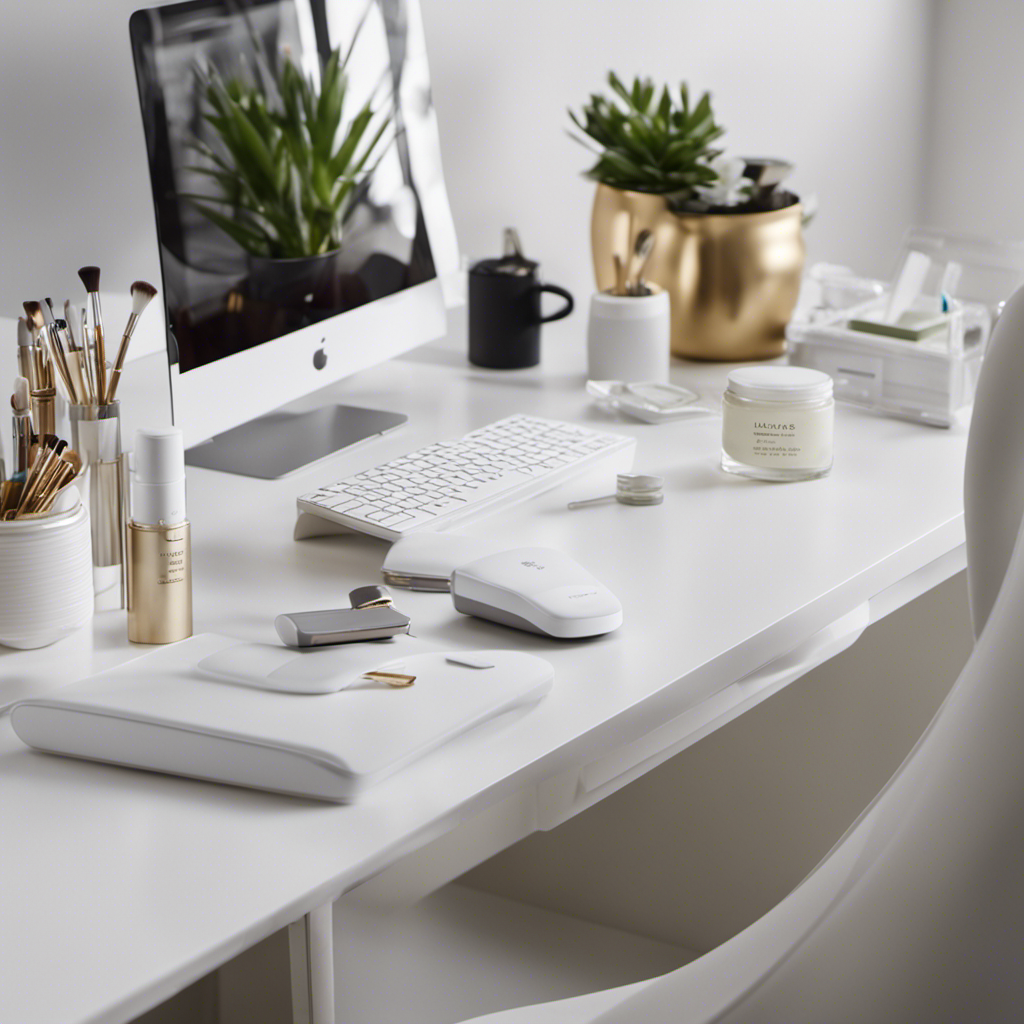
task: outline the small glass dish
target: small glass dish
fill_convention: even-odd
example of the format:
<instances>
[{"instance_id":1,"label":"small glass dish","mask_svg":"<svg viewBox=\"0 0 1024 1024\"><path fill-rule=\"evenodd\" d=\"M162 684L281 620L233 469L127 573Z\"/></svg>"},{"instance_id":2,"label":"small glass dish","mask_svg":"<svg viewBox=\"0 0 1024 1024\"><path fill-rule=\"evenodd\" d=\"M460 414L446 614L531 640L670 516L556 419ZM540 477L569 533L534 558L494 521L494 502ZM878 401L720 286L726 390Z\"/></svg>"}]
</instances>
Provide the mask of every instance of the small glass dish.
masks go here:
<instances>
[{"instance_id":1,"label":"small glass dish","mask_svg":"<svg viewBox=\"0 0 1024 1024\"><path fill-rule=\"evenodd\" d=\"M612 380L589 380L586 385L588 393L602 406L616 410L647 423L658 424L695 415L705 415L714 414L712 409L696 404L700 396L692 390L672 384L655 381L631 383Z\"/></svg>"}]
</instances>

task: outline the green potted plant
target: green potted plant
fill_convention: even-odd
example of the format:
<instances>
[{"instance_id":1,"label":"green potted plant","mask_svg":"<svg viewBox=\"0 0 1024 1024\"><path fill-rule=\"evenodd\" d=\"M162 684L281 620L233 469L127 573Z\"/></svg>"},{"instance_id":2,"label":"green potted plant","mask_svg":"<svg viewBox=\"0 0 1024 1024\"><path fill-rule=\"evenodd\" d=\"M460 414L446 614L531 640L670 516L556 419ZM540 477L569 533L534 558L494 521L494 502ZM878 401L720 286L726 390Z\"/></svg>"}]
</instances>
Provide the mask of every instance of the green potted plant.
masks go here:
<instances>
[{"instance_id":1,"label":"green potted plant","mask_svg":"<svg viewBox=\"0 0 1024 1024\"><path fill-rule=\"evenodd\" d=\"M740 360L767 358L781 354L785 349L784 329L796 304L804 258L801 205L797 196L776 187L791 167L782 160L726 159L715 144L725 131L715 120L709 93L692 105L685 82L674 95L667 86L658 91L649 79L637 78L629 89L610 71L611 98L594 93L579 115L570 111L570 117L586 138L574 137L596 153L596 161L585 174L598 183L592 218L592 247L597 287L603 291L615 286L615 256L626 262L640 231L651 230L656 240L644 276L669 292L672 314L672 349L675 354L699 359Z\"/></svg>"},{"instance_id":2,"label":"green potted plant","mask_svg":"<svg viewBox=\"0 0 1024 1024\"><path fill-rule=\"evenodd\" d=\"M197 68L203 119L210 127L211 140L193 139L192 144L201 161L191 169L211 179L217 191L204 195L187 195L205 217L236 242L249 257L251 293L287 304L337 287L338 257L344 243L345 229L359 193L373 173L387 147L382 142L391 118L374 107L373 96L347 121L343 119L347 86L346 64L355 40L344 58L336 48L324 64L319 85L304 75L284 52L273 68L264 54L258 54L259 75L251 77L241 72L227 78L213 67Z\"/></svg>"}]
</instances>

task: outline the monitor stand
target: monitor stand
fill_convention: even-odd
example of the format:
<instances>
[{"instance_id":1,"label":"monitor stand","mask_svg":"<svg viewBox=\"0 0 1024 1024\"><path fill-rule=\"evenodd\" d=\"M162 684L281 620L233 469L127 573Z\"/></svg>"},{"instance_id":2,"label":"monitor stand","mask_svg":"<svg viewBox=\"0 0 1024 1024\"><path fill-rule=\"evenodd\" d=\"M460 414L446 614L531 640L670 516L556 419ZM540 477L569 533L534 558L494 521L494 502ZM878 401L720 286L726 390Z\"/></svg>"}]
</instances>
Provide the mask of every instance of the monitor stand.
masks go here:
<instances>
[{"instance_id":1,"label":"monitor stand","mask_svg":"<svg viewBox=\"0 0 1024 1024\"><path fill-rule=\"evenodd\" d=\"M293 413L276 411L224 432L188 450L185 457L186 464L255 478L277 479L340 450L385 433L406 422L408 417L402 414L342 405L331 404L306 412Z\"/></svg>"}]
</instances>

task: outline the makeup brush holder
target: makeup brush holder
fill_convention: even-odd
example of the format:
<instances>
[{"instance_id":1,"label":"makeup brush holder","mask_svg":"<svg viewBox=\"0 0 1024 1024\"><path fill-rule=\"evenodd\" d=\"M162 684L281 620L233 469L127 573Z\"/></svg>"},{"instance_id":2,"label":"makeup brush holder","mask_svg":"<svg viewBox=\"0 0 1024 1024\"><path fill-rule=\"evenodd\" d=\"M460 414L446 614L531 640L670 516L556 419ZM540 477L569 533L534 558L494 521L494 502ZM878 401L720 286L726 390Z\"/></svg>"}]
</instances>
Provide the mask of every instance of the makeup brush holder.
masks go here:
<instances>
[{"instance_id":1,"label":"makeup brush holder","mask_svg":"<svg viewBox=\"0 0 1024 1024\"><path fill-rule=\"evenodd\" d=\"M23 649L39 648L56 642L85 625L93 615L94 603L89 515L84 504L79 500L69 511L0 522L0 645Z\"/></svg>"},{"instance_id":2,"label":"makeup brush holder","mask_svg":"<svg viewBox=\"0 0 1024 1024\"><path fill-rule=\"evenodd\" d=\"M71 405L70 410L72 447L83 460L83 498L89 510L91 526L94 587L97 595L111 595L102 601L103 610L125 606L123 581L124 537L124 493L121 465L121 436L120 403L116 401L107 405Z\"/></svg>"},{"instance_id":3,"label":"makeup brush holder","mask_svg":"<svg viewBox=\"0 0 1024 1024\"><path fill-rule=\"evenodd\" d=\"M596 293L591 300L587 342L589 380L611 380L627 382L668 382L670 362L670 302L668 293L651 285L649 294L637 296L612 294L607 292Z\"/></svg>"}]
</instances>

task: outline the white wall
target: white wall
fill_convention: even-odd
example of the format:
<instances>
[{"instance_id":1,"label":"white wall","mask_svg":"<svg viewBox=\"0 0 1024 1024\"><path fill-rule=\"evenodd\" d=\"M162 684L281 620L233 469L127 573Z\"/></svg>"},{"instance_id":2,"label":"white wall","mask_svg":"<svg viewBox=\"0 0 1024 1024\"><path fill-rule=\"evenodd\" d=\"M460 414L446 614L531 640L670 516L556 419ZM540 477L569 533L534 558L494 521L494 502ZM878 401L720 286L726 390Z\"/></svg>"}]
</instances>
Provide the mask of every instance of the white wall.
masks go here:
<instances>
[{"instance_id":1,"label":"white wall","mask_svg":"<svg viewBox=\"0 0 1024 1024\"><path fill-rule=\"evenodd\" d=\"M65 0L32 0L31 4L6 1L0 4L0 237L0 316L18 317L25 299L81 297L78 266L100 265L102 289L127 291L135 278L161 284L154 217L128 28L130 14L144 4L135 0L93 0L87 3L70 3ZM123 323L122 310L105 309L109 332ZM156 317L150 313L141 322L140 331L148 331Z\"/></svg>"},{"instance_id":2,"label":"white wall","mask_svg":"<svg viewBox=\"0 0 1024 1024\"><path fill-rule=\"evenodd\" d=\"M1024 165L1024 73L1021 61L1021 45L1024 40L1024 4L1016 0L940 0L936 5L933 48L934 94L930 109L926 185L926 221L939 227L1007 240L1024 240L1024 194L1021 187L1021 169Z\"/></svg>"},{"instance_id":3,"label":"white wall","mask_svg":"<svg viewBox=\"0 0 1024 1024\"><path fill-rule=\"evenodd\" d=\"M503 226L517 224L528 252L541 260L546 277L585 295L592 285L589 267L589 219L594 185L580 176L589 154L566 136L567 109L601 88L609 67L630 78L638 72L672 84L686 79L692 91L711 89L718 118L728 129L723 141L733 153L780 155L796 162L795 187L820 196L821 213L807 235L811 258L849 263L866 272L889 274L903 230L919 217L932 5L922 0L715 0L485 0L421 0L450 196L463 251L475 257L495 253Z\"/></svg>"},{"instance_id":4,"label":"white wall","mask_svg":"<svg viewBox=\"0 0 1024 1024\"><path fill-rule=\"evenodd\" d=\"M888 272L901 231L917 217L931 5L924 0L630 0L422 0L450 192L464 251L476 256L494 253L504 225L516 224L549 278L584 294L589 290L589 210L593 187L579 176L588 154L565 136L566 110L600 87L607 68L712 90L732 151L783 155L797 162L796 186L820 193L822 213L809 235L812 256L850 262L867 270ZM126 23L137 0L103 0L99 3L35 0L31 6L8 1L0 11L0 315L17 316L24 298L78 293L77 266L98 263L110 288L125 288L136 277L159 281L152 208ZM41 23L54 60L40 63L38 48L24 44Z\"/></svg>"}]
</instances>

